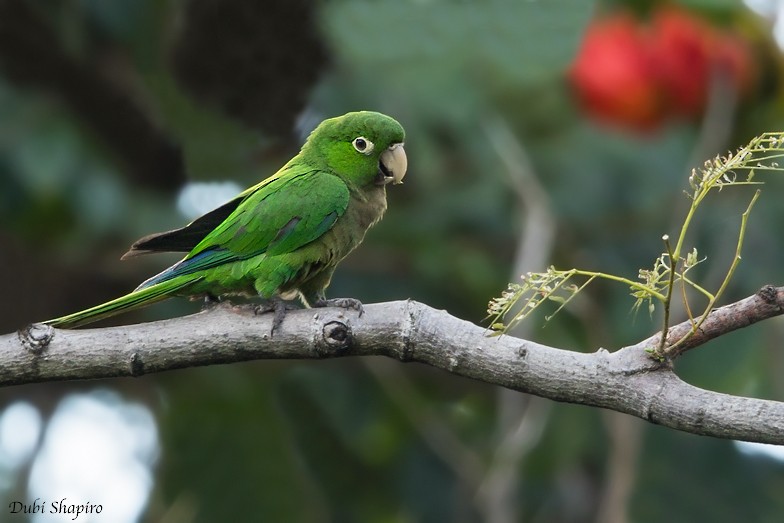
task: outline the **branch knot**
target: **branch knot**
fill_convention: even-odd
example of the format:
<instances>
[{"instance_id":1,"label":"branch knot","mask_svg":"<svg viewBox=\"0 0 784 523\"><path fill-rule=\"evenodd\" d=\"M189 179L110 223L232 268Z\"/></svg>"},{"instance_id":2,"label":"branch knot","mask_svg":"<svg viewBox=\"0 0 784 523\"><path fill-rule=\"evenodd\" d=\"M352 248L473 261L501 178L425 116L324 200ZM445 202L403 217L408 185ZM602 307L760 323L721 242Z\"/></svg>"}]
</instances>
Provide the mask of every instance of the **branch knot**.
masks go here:
<instances>
[{"instance_id":1,"label":"branch knot","mask_svg":"<svg viewBox=\"0 0 784 523\"><path fill-rule=\"evenodd\" d=\"M764 285L756 294L766 303L772 305L778 305L778 292L776 288L772 285Z\"/></svg>"},{"instance_id":2,"label":"branch knot","mask_svg":"<svg viewBox=\"0 0 784 523\"><path fill-rule=\"evenodd\" d=\"M325 324L322 330L322 337L321 342L316 344L316 352L321 355L324 356L347 351L353 342L353 334L351 329L347 324L337 320L333 320Z\"/></svg>"},{"instance_id":3,"label":"branch knot","mask_svg":"<svg viewBox=\"0 0 784 523\"><path fill-rule=\"evenodd\" d=\"M55 335L55 329L48 325L39 323L35 323L27 326L17 332L18 337L22 346L29 351L35 354L40 354L51 342Z\"/></svg>"}]
</instances>

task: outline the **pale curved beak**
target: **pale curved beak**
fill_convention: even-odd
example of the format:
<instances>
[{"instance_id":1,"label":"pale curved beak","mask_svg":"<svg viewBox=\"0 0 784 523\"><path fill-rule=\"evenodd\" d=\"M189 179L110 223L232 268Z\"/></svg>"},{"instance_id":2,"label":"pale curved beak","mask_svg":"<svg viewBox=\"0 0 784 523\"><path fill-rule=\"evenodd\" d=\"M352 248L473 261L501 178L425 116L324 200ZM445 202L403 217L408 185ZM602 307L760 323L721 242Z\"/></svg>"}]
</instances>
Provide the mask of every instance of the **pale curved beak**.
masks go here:
<instances>
[{"instance_id":1,"label":"pale curved beak","mask_svg":"<svg viewBox=\"0 0 784 523\"><path fill-rule=\"evenodd\" d=\"M403 143L397 143L392 145L380 155L380 163L379 167L383 177L381 184L385 185L391 182L394 184L401 184L407 170L407 157L405 152Z\"/></svg>"}]
</instances>

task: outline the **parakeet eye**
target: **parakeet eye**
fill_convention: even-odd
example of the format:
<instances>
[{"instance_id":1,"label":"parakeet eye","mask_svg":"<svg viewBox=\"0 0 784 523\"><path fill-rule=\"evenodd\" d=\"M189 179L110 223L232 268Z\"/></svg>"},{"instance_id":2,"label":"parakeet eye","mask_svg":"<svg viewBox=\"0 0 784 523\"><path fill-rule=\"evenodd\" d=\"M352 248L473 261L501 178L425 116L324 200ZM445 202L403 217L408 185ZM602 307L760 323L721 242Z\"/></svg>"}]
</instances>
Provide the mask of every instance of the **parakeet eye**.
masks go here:
<instances>
[{"instance_id":1,"label":"parakeet eye","mask_svg":"<svg viewBox=\"0 0 784 523\"><path fill-rule=\"evenodd\" d=\"M354 139L352 143L355 149L359 152L364 154L368 154L373 151L374 146L373 142L361 136Z\"/></svg>"}]
</instances>

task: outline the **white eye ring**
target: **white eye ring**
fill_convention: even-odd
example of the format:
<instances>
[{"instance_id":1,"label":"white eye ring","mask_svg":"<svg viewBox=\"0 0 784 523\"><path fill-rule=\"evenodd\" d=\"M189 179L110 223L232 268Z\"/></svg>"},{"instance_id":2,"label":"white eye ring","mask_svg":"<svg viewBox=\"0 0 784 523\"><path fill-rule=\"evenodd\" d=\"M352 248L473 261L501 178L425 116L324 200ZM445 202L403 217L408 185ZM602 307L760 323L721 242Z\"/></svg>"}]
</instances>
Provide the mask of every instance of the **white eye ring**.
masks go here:
<instances>
[{"instance_id":1,"label":"white eye ring","mask_svg":"<svg viewBox=\"0 0 784 523\"><path fill-rule=\"evenodd\" d=\"M361 136L359 136L352 141L352 145L354 146L355 150L361 153L366 155L370 154L373 150L374 146L373 142Z\"/></svg>"}]
</instances>

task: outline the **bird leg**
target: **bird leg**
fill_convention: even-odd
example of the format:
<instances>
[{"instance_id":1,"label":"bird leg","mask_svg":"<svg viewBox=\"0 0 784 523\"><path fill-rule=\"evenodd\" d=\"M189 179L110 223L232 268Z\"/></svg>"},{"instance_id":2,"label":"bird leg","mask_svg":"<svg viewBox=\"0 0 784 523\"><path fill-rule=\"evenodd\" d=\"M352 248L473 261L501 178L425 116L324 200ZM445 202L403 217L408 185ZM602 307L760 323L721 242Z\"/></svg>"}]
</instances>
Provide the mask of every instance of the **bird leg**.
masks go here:
<instances>
[{"instance_id":1,"label":"bird leg","mask_svg":"<svg viewBox=\"0 0 784 523\"><path fill-rule=\"evenodd\" d=\"M221 303L220 297L209 294L205 294L203 297L202 311L208 310L212 309Z\"/></svg>"},{"instance_id":2,"label":"bird leg","mask_svg":"<svg viewBox=\"0 0 784 523\"><path fill-rule=\"evenodd\" d=\"M274 336L274 332L280 328L288 310L293 310L297 308L281 298L277 296L266 300L262 303L254 307L253 312L258 315L270 312L274 313L272 325L270 332L270 337Z\"/></svg>"}]
</instances>

